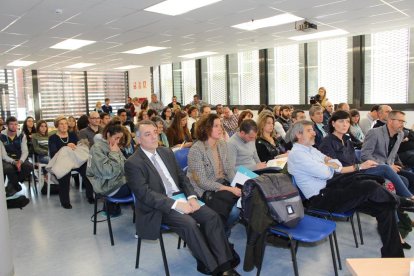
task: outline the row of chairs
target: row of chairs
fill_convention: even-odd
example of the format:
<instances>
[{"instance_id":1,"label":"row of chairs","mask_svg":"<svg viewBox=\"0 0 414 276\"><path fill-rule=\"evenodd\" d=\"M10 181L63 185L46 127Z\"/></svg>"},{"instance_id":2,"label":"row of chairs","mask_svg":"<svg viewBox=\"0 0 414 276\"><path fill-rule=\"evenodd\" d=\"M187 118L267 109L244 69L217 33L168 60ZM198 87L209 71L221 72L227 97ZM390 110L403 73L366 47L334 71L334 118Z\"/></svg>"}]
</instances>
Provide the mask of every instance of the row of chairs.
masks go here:
<instances>
[{"instance_id":1,"label":"row of chairs","mask_svg":"<svg viewBox=\"0 0 414 276\"><path fill-rule=\"evenodd\" d=\"M332 213L322 210L311 210L307 209L307 214L295 228L289 228L282 225L273 226L268 229L268 233L274 235L287 238L290 242L290 248L295 276L299 274L298 265L296 257L298 249L300 243L315 243L328 238L329 240L335 276L338 275L338 265L340 270L342 267L336 235L336 223L332 220L337 219L346 219L351 221L356 247L358 247L358 243L353 222L354 212L340 213ZM170 230L167 225L161 225L161 233L159 238L164 267L166 275L169 275L169 271L162 234ZM181 169L187 170L187 157L189 149L182 149L174 153ZM98 195L97 200L100 196L104 201L115 203L135 203L135 199L133 195L129 197L121 199L116 199L109 197L103 197ZM142 238L138 237L137 248L136 263L135 267L139 269L139 262ZM107 221L111 243L114 246L114 242L110 218L107 212ZM94 229L93 233L96 234L97 212L97 201L96 199L94 209ZM265 243L263 246L262 259L257 269L257 275L260 275L265 251ZM361 244L363 244L363 240L359 216L356 212L357 215ZM177 248L180 249L181 237L179 239ZM134 222L135 220L135 212L134 214ZM293 177L293 184L295 182Z\"/></svg>"}]
</instances>

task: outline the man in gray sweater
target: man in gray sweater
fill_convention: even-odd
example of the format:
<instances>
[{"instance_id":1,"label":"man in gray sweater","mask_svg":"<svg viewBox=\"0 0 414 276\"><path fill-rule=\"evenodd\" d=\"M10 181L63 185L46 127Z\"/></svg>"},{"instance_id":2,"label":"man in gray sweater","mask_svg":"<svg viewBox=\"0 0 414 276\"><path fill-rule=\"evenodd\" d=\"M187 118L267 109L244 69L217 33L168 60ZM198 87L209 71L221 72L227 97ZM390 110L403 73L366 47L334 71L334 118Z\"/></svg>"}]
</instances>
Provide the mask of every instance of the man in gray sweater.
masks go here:
<instances>
[{"instance_id":1,"label":"man in gray sweater","mask_svg":"<svg viewBox=\"0 0 414 276\"><path fill-rule=\"evenodd\" d=\"M235 172L237 172L239 166L243 166L251 170L256 170L266 168L266 163L260 161L256 149L255 143L257 132L257 124L252 119L247 119L242 122L240 126L240 130L231 137L228 142L228 156L230 167L234 168Z\"/></svg>"}]
</instances>

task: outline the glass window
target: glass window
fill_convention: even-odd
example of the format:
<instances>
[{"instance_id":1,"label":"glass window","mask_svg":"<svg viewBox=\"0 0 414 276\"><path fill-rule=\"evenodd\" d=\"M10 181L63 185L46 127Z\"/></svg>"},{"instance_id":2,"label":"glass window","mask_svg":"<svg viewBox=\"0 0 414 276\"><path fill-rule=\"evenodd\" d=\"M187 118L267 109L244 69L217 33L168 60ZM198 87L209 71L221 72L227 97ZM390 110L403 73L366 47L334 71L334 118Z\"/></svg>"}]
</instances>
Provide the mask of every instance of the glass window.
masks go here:
<instances>
[{"instance_id":1,"label":"glass window","mask_svg":"<svg viewBox=\"0 0 414 276\"><path fill-rule=\"evenodd\" d=\"M227 104L227 87L226 64L226 56L213 56L201 60L202 82L202 97L203 101L214 105L219 104Z\"/></svg>"},{"instance_id":2,"label":"glass window","mask_svg":"<svg viewBox=\"0 0 414 276\"><path fill-rule=\"evenodd\" d=\"M7 117L12 116L17 116L17 108L15 84L15 76L13 70L9 69L0 69L0 97L1 95L0 104L1 115L4 121L5 121Z\"/></svg>"},{"instance_id":3,"label":"glass window","mask_svg":"<svg viewBox=\"0 0 414 276\"><path fill-rule=\"evenodd\" d=\"M257 51L243 52L229 55L229 73L230 77L229 81L230 87L230 105L260 105L260 83L259 60L259 51Z\"/></svg>"},{"instance_id":4,"label":"glass window","mask_svg":"<svg viewBox=\"0 0 414 276\"><path fill-rule=\"evenodd\" d=\"M189 104L193 99L193 95L197 94L196 83L196 65L195 60L191 60L189 61L185 61L181 63L182 73L182 104L184 105Z\"/></svg>"},{"instance_id":5,"label":"glass window","mask_svg":"<svg viewBox=\"0 0 414 276\"><path fill-rule=\"evenodd\" d=\"M276 104L304 104L304 97L301 97L301 91L304 91L304 77L303 62L304 56L303 45L296 44L292 45L277 47L272 49L268 49L268 70L269 92L269 104L273 105Z\"/></svg>"},{"instance_id":6,"label":"glass window","mask_svg":"<svg viewBox=\"0 0 414 276\"><path fill-rule=\"evenodd\" d=\"M327 91L327 97L332 103L336 104L343 102L352 103L353 99L352 94L352 69L353 65L352 58L352 37L343 37L331 39L323 40L316 42L308 43L308 98L318 93L318 87L324 87Z\"/></svg>"},{"instance_id":7,"label":"glass window","mask_svg":"<svg viewBox=\"0 0 414 276\"><path fill-rule=\"evenodd\" d=\"M367 104L390 103L406 103L413 102L414 99L409 99L409 89L408 91L410 57L409 53L410 41L410 29L400 29L396 30L376 33L365 36L365 89L364 102Z\"/></svg>"},{"instance_id":8,"label":"glass window","mask_svg":"<svg viewBox=\"0 0 414 276\"><path fill-rule=\"evenodd\" d=\"M127 73L123 72L87 72L88 97L89 109L91 111L95 109L97 101L101 101L102 105L104 105L104 98L110 98L110 104L113 108L113 113L116 114L116 112L119 108L123 108L126 102L126 94L128 86L127 81Z\"/></svg>"},{"instance_id":9,"label":"glass window","mask_svg":"<svg viewBox=\"0 0 414 276\"><path fill-rule=\"evenodd\" d=\"M161 100L165 106L166 105L169 104L172 100L173 95L173 91L172 70L172 64L164 64L160 66L160 80Z\"/></svg>"},{"instance_id":10,"label":"glass window","mask_svg":"<svg viewBox=\"0 0 414 276\"><path fill-rule=\"evenodd\" d=\"M153 66L153 72L152 76L153 82L153 93L157 94L158 95L158 99L160 99L160 73L159 66L155 66L154 68Z\"/></svg>"}]
</instances>

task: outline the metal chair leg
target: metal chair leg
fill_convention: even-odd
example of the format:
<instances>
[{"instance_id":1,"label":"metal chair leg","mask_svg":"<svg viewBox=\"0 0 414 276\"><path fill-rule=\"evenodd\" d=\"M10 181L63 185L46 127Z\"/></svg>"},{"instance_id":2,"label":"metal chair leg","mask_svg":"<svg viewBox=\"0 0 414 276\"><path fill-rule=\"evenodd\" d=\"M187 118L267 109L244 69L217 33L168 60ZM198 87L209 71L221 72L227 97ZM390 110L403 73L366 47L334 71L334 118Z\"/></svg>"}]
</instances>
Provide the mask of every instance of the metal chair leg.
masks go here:
<instances>
[{"instance_id":1,"label":"metal chair leg","mask_svg":"<svg viewBox=\"0 0 414 276\"><path fill-rule=\"evenodd\" d=\"M96 195L95 193L94 211L94 225L93 234L96 235L97 223L97 209L98 199L99 199Z\"/></svg>"},{"instance_id":2,"label":"metal chair leg","mask_svg":"<svg viewBox=\"0 0 414 276\"><path fill-rule=\"evenodd\" d=\"M352 229L354 239L356 248L358 248L358 242L355 229L353 217L352 215L350 218L350 221Z\"/></svg>"},{"instance_id":3,"label":"metal chair leg","mask_svg":"<svg viewBox=\"0 0 414 276\"><path fill-rule=\"evenodd\" d=\"M339 249L337 240L336 231L333 231L334 243L335 243L336 253L338 261L339 269L342 270L341 258L340 257Z\"/></svg>"},{"instance_id":4,"label":"metal chair leg","mask_svg":"<svg viewBox=\"0 0 414 276\"><path fill-rule=\"evenodd\" d=\"M364 244L363 237L362 229L360 219L359 213L357 211L356 213L358 226L360 237L360 241L362 246Z\"/></svg>"},{"instance_id":5,"label":"metal chair leg","mask_svg":"<svg viewBox=\"0 0 414 276\"><path fill-rule=\"evenodd\" d=\"M107 216L107 220L108 226L111 242L111 246L114 246L114 241L112 229L111 225L110 216L108 208L107 208L106 212Z\"/></svg>"},{"instance_id":6,"label":"metal chair leg","mask_svg":"<svg viewBox=\"0 0 414 276\"><path fill-rule=\"evenodd\" d=\"M338 272L337 268L335 255L333 243L332 239L332 235L329 235L330 246L331 250L332 258L335 274L335 276L338 276Z\"/></svg>"},{"instance_id":7,"label":"metal chair leg","mask_svg":"<svg viewBox=\"0 0 414 276\"><path fill-rule=\"evenodd\" d=\"M162 254L163 261L164 265L165 273L166 276L170 276L168 266L165 250L164 245L162 234L161 232L160 234L160 238L159 236L161 250Z\"/></svg>"},{"instance_id":8,"label":"metal chair leg","mask_svg":"<svg viewBox=\"0 0 414 276\"><path fill-rule=\"evenodd\" d=\"M289 240L291 241L291 247L290 245L291 250L291 254L294 270L294 272L295 276L297 276L299 275L298 270L298 268L296 256L296 250L297 246L296 244L297 242L293 240Z\"/></svg>"},{"instance_id":9,"label":"metal chair leg","mask_svg":"<svg viewBox=\"0 0 414 276\"><path fill-rule=\"evenodd\" d=\"M178 241L177 249L180 249L181 245L181 236L180 238L179 236Z\"/></svg>"},{"instance_id":10,"label":"metal chair leg","mask_svg":"<svg viewBox=\"0 0 414 276\"><path fill-rule=\"evenodd\" d=\"M138 237L137 248L136 258L136 262L135 267L136 269L139 268L139 261L140 255L141 243L141 239L142 238Z\"/></svg>"}]
</instances>

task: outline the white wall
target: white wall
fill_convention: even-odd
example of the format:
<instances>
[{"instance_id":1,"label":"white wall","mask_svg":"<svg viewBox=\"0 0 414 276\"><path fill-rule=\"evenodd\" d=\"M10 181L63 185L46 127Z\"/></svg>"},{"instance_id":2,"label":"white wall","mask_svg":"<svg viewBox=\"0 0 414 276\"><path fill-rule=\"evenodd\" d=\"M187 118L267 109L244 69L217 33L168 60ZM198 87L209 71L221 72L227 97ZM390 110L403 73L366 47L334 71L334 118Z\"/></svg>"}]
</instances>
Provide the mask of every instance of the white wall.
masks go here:
<instances>
[{"instance_id":1,"label":"white wall","mask_svg":"<svg viewBox=\"0 0 414 276\"><path fill-rule=\"evenodd\" d=\"M134 97L142 98L146 96L148 100L150 100L151 90L151 80L150 67L142 67L144 68L139 68L133 69L128 71L129 81L129 96L133 98Z\"/></svg>"}]
</instances>

